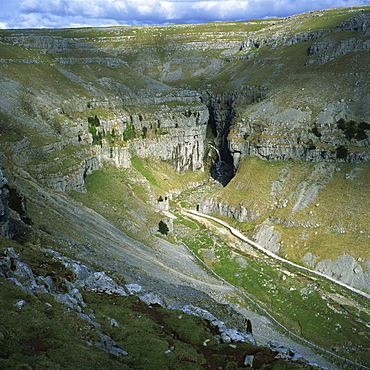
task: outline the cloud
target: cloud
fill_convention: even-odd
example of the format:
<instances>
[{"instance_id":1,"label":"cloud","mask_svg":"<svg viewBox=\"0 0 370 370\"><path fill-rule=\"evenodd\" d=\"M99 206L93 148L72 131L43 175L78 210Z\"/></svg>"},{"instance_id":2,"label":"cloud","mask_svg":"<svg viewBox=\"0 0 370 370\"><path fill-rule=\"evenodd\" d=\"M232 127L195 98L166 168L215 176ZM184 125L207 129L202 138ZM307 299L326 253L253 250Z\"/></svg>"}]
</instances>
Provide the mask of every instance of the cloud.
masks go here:
<instances>
[{"instance_id":1,"label":"cloud","mask_svg":"<svg viewBox=\"0 0 370 370\"><path fill-rule=\"evenodd\" d=\"M63 27L117 25L130 25L201 22L230 20L240 20L259 19L274 16L282 17L316 9L343 6L365 5L370 3L370 0L312 0L308 1L294 0L17 0L1 0L0 7L13 9L18 5L18 14L14 13L11 17L3 15L0 8L0 25L7 25L11 27Z\"/></svg>"}]
</instances>

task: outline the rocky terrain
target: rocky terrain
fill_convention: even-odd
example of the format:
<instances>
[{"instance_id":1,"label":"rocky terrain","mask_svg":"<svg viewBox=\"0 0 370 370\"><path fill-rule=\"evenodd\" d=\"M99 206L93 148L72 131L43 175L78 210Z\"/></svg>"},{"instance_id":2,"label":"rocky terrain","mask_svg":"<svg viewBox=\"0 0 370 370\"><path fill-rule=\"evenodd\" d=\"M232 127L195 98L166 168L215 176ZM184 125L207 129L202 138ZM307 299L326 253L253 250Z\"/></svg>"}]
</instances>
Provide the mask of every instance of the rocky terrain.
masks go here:
<instances>
[{"instance_id":1,"label":"rocky terrain","mask_svg":"<svg viewBox=\"0 0 370 370\"><path fill-rule=\"evenodd\" d=\"M217 257L215 250L231 240L221 241L181 216L181 206L226 218L243 233L277 255L310 268L365 292L370 293L369 164L370 128L369 59L370 51L369 6L315 11L283 19L187 25L46 30L0 30L0 227L2 251L9 253L3 276L11 279L18 260L13 252L9 252L7 240L15 240L19 248L48 249L103 270L124 281L122 285L138 284L145 293L159 295L164 307L172 306L180 308L190 304L201 308L240 331L240 310L245 309L240 293L207 269L227 258L231 266L235 258L224 251ZM368 348L366 331L357 327L356 320L365 325L368 320L353 313L352 335L355 331L360 339L352 338L353 348L339 340L338 347L355 361L361 359L369 364L360 347ZM48 278L32 276L28 277L39 293L57 294ZM288 329L311 341L319 340L307 334L300 320ZM238 287L238 282L223 267L216 272ZM249 292L263 306L266 299ZM329 349L328 339L320 347ZM190 248L202 261L198 260L186 247ZM68 291L80 288L68 286ZM247 248L253 258L258 258Z\"/></svg>"}]
</instances>

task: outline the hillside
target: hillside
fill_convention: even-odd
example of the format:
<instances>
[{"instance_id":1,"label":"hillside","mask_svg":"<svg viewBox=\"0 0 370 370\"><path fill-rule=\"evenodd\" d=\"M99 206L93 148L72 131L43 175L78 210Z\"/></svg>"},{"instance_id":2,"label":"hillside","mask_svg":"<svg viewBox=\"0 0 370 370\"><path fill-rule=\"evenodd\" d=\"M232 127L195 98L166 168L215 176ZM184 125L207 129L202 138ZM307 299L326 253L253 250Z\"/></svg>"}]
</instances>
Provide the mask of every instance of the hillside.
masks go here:
<instances>
[{"instance_id":1,"label":"hillside","mask_svg":"<svg viewBox=\"0 0 370 370\"><path fill-rule=\"evenodd\" d=\"M112 366L149 369L153 360L144 361L145 351L133 354L136 338L103 322L107 315L119 315L106 303L117 298L117 304L127 305L126 318L143 313L156 336L164 326L167 338L155 339L152 351L173 351L174 363L163 357L163 367L203 368L218 357L220 367L236 361L241 368L246 355L255 355L255 367L278 366L263 349L271 339L302 350L307 359L329 368L348 366L370 366L369 347L370 308L366 293L370 293L370 205L369 200L370 160L370 6L320 10L283 19L202 24L74 29L0 30L0 204L1 264L2 294L9 303L7 310L18 312L25 319L41 310L40 322L54 318L63 326L63 302L53 302L52 295L70 294L72 288L85 291L77 306L69 309L85 315L93 314L82 303L90 303L104 334L110 336L136 359L112 361ZM66 363L51 354L55 348L68 348L60 345L81 324L73 317L64 322L69 329L58 338L46 328L26 338L17 348L15 322L8 316L0 327L0 340L6 351L0 366L28 365L35 369L54 362L65 368ZM188 304L203 309L241 334L246 334L245 319L251 319L257 344L240 345L240 359L229 357L224 344L203 345L216 334L208 322L188 319L186 326L203 326L198 339L192 342L175 318L183 314L165 314L167 308L180 310ZM192 209L224 219L258 244L284 258L342 282L366 294L356 294L319 278L271 261L215 224L191 216L185 209ZM129 298L94 296L77 277L47 253L58 253L95 271L103 271L122 286ZM9 283L23 260L34 271L21 284L47 287L28 295L34 304L30 313L14 305L17 298L27 301L27 294ZM77 337L89 344L105 342L91 322L88 331ZM150 296L155 312L150 313L137 297ZM309 366L310 361L293 361L288 355L289 366ZM130 284L138 284L141 293L131 296ZM39 309L45 302L56 308L53 313ZM31 353L19 355L33 339ZM32 362L29 356L43 354L43 360ZM257 351L262 351L264 360L258 360ZM46 341L51 336L59 345ZM96 361L108 361L99 354Z\"/></svg>"}]
</instances>

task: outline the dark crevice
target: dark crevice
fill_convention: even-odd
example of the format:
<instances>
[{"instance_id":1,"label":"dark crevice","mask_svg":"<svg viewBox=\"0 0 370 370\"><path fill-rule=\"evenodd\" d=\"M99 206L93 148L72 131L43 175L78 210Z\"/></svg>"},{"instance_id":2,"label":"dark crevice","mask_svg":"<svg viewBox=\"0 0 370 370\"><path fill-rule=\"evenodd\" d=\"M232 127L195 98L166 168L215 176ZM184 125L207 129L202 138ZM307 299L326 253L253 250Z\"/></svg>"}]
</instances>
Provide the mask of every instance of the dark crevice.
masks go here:
<instances>
[{"instance_id":1,"label":"dark crevice","mask_svg":"<svg viewBox=\"0 0 370 370\"><path fill-rule=\"evenodd\" d=\"M210 117L208 122L207 133L207 138L210 143L210 150L213 160L210 169L210 176L225 186L228 184L234 175L233 158L230 152L228 144L228 137L231 124L235 115L233 104L233 98L226 93L213 95L207 91L202 99L207 105Z\"/></svg>"},{"instance_id":2,"label":"dark crevice","mask_svg":"<svg viewBox=\"0 0 370 370\"><path fill-rule=\"evenodd\" d=\"M234 160L229 148L229 142L228 138L231 126L234 122L236 117L236 110L237 106L244 106L258 102L264 99L265 95L262 88L250 86L244 86L239 89L232 91L226 91L222 93L214 93L211 91L201 91L202 102L207 105L210 117L208 122L207 133L207 140L214 148L213 150L218 151L219 155L215 153L210 153L214 163L210 166L210 173L212 177L218 181L225 187L235 175Z\"/></svg>"}]
</instances>

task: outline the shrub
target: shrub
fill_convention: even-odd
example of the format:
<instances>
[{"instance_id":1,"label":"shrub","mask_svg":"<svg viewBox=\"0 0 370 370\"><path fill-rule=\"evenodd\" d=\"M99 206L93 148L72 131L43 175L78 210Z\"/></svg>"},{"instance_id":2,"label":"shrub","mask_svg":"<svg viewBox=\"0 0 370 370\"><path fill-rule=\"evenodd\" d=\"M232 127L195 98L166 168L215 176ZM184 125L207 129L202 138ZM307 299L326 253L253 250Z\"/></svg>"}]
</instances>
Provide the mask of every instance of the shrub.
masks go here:
<instances>
[{"instance_id":1,"label":"shrub","mask_svg":"<svg viewBox=\"0 0 370 370\"><path fill-rule=\"evenodd\" d=\"M94 126L100 126L100 121L96 114L93 118L93 116L88 117L88 121L89 125Z\"/></svg>"},{"instance_id":2,"label":"shrub","mask_svg":"<svg viewBox=\"0 0 370 370\"><path fill-rule=\"evenodd\" d=\"M344 133L347 139L349 140L355 137L355 136L357 132L357 128L354 126L350 126L345 129Z\"/></svg>"},{"instance_id":3,"label":"shrub","mask_svg":"<svg viewBox=\"0 0 370 370\"><path fill-rule=\"evenodd\" d=\"M342 130L345 130L346 128L346 123L344 119L342 118L340 119L339 119L337 123L338 123L338 128Z\"/></svg>"},{"instance_id":4,"label":"shrub","mask_svg":"<svg viewBox=\"0 0 370 370\"><path fill-rule=\"evenodd\" d=\"M366 130L370 130L370 124L363 121L360 123L359 123L358 127L360 128L358 129Z\"/></svg>"},{"instance_id":5,"label":"shrub","mask_svg":"<svg viewBox=\"0 0 370 370\"><path fill-rule=\"evenodd\" d=\"M313 134L317 137L318 137L318 138L322 136L322 135L317 126L313 126L315 127L312 129Z\"/></svg>"},{"instance_id":6,"label":"shrub","mask_svg":"<svg viewBox=\"0 0 370 370\"><path fill-rule=\"evenodd\" d=\"M127 141L136 138L136 134L135 129L132 123L126 122L126 129L124 130L123 137L125 141Z\"/></svg>"},{"instance_id":7,"label":"shrub","mask_svg":"<svg viewBox=\"0 0 370 370\"><path fill-rule=\"evenodd\" d=\"M357 140L363 140L368 138L367 134L366 134L365 130L370 129L370 124L365 123L367 122L362 122L358 124L353 120L348 121L347 123L343 118L338 121L338 128L345 132L344 133L347 139L350 140L354 138Z\"/></svg>"},{"instance_id":8,"label":"shrub","mask_svg":"<svg viewBox=\"0 0 370 370\"><path fill-rule=\"evenodd\" d=\"M161 234L166 235L168 234L169 230L169 229L166 223L161 220L158 225L158 230Z\"/></svg>"},{"instance_id":9,"label":"shrub","mask_svg":"<svg viewBox=\"0 0 370 370\"><path fill-rule=\"evenodd\" d=\"M362 129L358 129L356 134L355 137L356 140L364 140L368 138L368 136L364 130Z\"/></svg>"},{"instance_id":10,"label":"shrub","mask_svg":"<svg viewBox=\"0 0 370 370\"><path fill-rule=\"evenodd\" d=\"M347 148L343 146L340 146L336 148L337 156L338 159L345 159L347 156L348 152Z\"/></svg>"}]
</instances>

